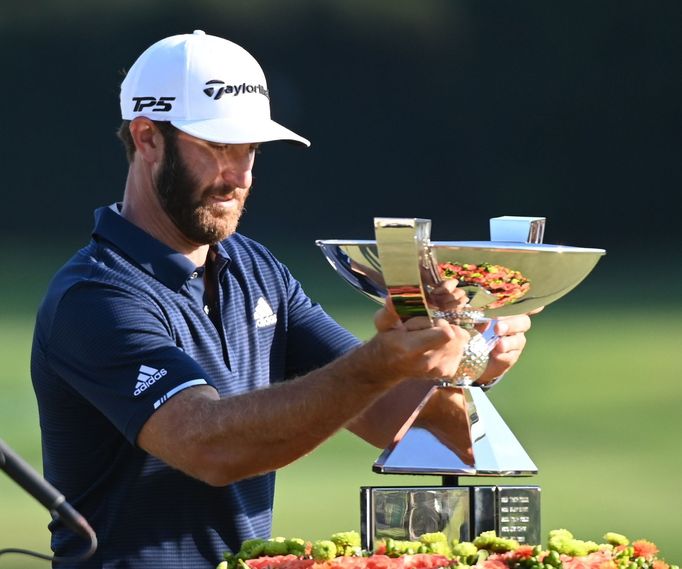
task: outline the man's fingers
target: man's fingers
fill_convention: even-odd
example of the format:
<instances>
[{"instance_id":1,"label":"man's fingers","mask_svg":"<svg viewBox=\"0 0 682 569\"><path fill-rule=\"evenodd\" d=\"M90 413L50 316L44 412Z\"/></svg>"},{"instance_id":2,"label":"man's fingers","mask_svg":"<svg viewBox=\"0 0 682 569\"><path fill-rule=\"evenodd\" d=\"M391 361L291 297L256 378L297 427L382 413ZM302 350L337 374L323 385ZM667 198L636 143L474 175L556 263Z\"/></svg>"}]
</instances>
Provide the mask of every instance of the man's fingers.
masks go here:
<instances>
[{"instance_id":1,"label":"man's fingers","mask_svg":"<svg viewBox=\"0 0 682 569\"><path fill-rule=\"evenodd\" d=\"M433 338L442 338L444 342L451 341L457 341L466 343L470 338L470 334L462 328L448 322L444 319L439 318L432 321L425 317L416 317L408 320L404 323L405 327L408 331L431 330Z\"/></svg>"},{"instance_id":2,"label":"man's fingers","mask_svg":"<svg viewBox=\"0 0 682 569\"><path fill-rule=\"evenodd\" d=\"M523 315L512 316L500 318L495 325L495 334L501 337L527 332L531 327L531 318L527 315L523 314Z\"/></svg>"},{"instance_id":3,"label":"man's fingers","mask_svg":"<svg viewBox=\"0 0 682 569\"><path fill-rule=\"evenodd\" d=\"M544 308L540 308L526 314L499 318L494 327L494 331L498 339L490 353L489 363L479 381L485 383L506 373L511 367L515 365L524 350L526 343L525 333L531 329L531 320L530 316L539 313Z\"/></svg>"},{"instance_id":4,"label":"man's fingers","mask_svg":"<svg viewBox=\"0 0 682 569\"><path fill-rule=\"evenodd\" d=\"M433 326L437 326L437 322L441 321L445 322L441 319L437 319L432 322L429 318L424 316L425 317L414 317L409 319L405 321L404 325L406 330L410 331L427 329Z\"/></svg>"},{"instance_id":5,"label":"man's fingers","mask_svg":"<svg viewBox=\"0 0 682 569\"><path fill-rule=\"evenodd\" d=\"M491 352L493 354L499 354L499 355L511 352L521 352L524 348L526 344L526 336L522 333L517 333L519 334L507 335L499 338Z\"/></svg>"},{"instance_id":6,"label":"man's fingers","mask_svg":"<svg viewBox=\"0 0 682 569\"><path fill-rule=\"evenodd\" d=\"M392 304L389 297L385 305L385 306L377 311L374 316L374 324L377 331L382 332L401 327L401 321Z\"/></svg>"},{"instance_id":7,"label":"man's fingers","mask_svg":"<svg viewBox=\"0 0 682 569\"><path fill-rule=\"evenodd\" d=\"M423 352L442 349L449 342L456 342L459 338L459 329L452 326L444 320L440 319L433 320L433 325L427 317L416 317L408 320L404 323L405 329L408 333L405 340L409 349L416 351Z\"/></svg>"},{"instance_id":8,"label":"man's fingers","mask_svg":"<svg viewBox=\"0 0 682 569\"><path fill-rule=\"evenodd\" d=\"M455 378L465 348L471 337L470 332L441 318L433 319L426 316L417 316L401 321L388 298L385 306L375 314L375 325L377 329L376 345L380 351L376 357L385 364L384 371L391 370L399 377L444 378ZM464 294L456 286L452 285L443 287L439 292L449 302Z\"/></svg>"}]
</instances>

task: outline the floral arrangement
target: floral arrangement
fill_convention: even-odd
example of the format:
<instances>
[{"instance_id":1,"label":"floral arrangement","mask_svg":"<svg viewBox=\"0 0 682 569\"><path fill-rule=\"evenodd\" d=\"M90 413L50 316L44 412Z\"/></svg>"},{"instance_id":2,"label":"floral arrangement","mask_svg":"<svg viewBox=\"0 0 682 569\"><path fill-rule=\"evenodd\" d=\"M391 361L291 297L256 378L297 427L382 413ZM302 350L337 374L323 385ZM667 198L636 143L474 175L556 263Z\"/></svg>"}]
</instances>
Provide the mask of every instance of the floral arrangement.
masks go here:
<instances>
[{"instance_id":1,"label":"floral arrangement","mask_svg":"<svg viewBox=\"0 0 682 569\"><path fill-rule=\"evenodd\" d=\"M499 299L493 302L489 307L494 308L500 307L515 301L524 296L530 288L530 281L519 272L500 265L485 263L477 265L473 264L450 262L445 262L438 265L441 278L449 279L455 278L463 285L479 285Z\"/></svg>"},{"instance_id":2,"label":"floral arrangement","mask_svg":"<svg viewBox=\"0 0 682 569\"><path fill-rule=\"evenodd\" d=\"M236 554L226 553L225 560L218 565L218 569L470 569L680 569L658 557L659 550L654 543L641 539L630 542L625 536L615 533L605 533L602 544L576 539L566 528L549 532L547 546L519 544L516 540L499 537L493 532L484 532L471 542L449 542L442 532L423 534L417 541L402 541L390 539L378 542L372 551L361 550L359 533L353 531L336 533L327 540L310 541L280 538L246 540Z\"/></svg>"}]
</instances>

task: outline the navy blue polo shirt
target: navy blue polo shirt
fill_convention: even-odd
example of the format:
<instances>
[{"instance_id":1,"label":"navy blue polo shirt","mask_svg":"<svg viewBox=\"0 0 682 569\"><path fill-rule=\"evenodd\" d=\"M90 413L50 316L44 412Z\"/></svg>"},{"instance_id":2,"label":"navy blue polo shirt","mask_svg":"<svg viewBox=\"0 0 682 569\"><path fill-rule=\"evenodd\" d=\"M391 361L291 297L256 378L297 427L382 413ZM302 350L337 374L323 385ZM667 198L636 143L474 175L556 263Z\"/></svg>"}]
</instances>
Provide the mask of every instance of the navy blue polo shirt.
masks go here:
<instances>
[{"instance_id":1,"label":"navy blue polo shirt","mask_svg":"<svg viewBox=\"0 0 682 569\"><path fill-rule=\"evenodd\" d=\"M213 385L222 398L237 395L300 375L328 363L359 343L305 295L300 285L266 248L237 233L210 249L208 271L218 293L208 299L204 285L204 267L198 267L123 218L115 205L97 210L93 239L57 273L38 312L30 367L40 415L45 475L96 530L100 545L94 557L76 567L101 568L214 568L227 550L237 550L242 540L270 535L275 475L271 472L216 489L171 468L137 447L136 438L148 418L175 394L197 385ZM59 555L75 555L86 545L57 520L51 523L53 550Z\"/></svg>"}]
</instances>

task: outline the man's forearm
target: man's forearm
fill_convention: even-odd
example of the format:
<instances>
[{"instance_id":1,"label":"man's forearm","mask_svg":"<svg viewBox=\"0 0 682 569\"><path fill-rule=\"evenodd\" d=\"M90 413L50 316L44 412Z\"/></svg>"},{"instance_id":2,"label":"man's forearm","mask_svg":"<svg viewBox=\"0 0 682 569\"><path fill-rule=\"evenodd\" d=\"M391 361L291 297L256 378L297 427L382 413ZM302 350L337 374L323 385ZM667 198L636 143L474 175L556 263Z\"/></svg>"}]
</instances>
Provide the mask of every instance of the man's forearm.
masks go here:
<instances>
[{"instance_id":1,"label":"man's forearm","mask_svg":"<svg viewBox=\"0 0 682 569\"><path fill-rule=\"evenodd\" d=\"M347 425L349 430L371 444L379 448L384 448L392 442L396 434L413 413L432 387L437 381L422 379L409 379L393 387L378 398Z\"/></svg>"},{"instance_id":2,"label":"man's forearm","mask_svg":"<svg viewBox=\"0 0 682 569\"><path fill-rule=\"evenodd\" d=\"M299 378L261 390L221 400L212 388L194 388L177 395L167 409L160 409L153 421L149 421L141 433L139 442L142 447L173 466L212 485L222 485L281 467L310 452L383 394L395 380L381 376L380 366L371 363L371 355L360 353L373 349L364 345L353 352L320 369ZM172 429L176 434L172 438L162 435Z\"/></svg>"}]
</instances>

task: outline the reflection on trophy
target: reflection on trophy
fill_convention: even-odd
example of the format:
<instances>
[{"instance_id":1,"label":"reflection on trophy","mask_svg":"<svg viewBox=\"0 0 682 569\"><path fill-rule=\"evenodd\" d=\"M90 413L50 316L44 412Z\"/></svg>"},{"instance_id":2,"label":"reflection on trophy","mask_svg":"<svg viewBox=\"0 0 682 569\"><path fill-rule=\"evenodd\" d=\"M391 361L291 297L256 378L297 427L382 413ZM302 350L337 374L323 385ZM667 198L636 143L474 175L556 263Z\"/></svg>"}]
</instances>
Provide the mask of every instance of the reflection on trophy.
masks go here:
<instances>
[{"instance_id":1,"label":"reflection on trophy","mask_svg":"<svg viewBox=\"0 0 682 569\"><path fill-rule=\"evenodd\" d=\"M417 316L443 318L466 329L471 336L455 378L444 380L430 390L373 465L377 473L435 475L442 477L442 486L416 487L363 487L361 493L363 547L371 549L376 539L415 539L423 533L443 531L449 539L470 540L484 531L495 530L498 536L516 539L521 543L540 543L540 490L538 486L459 485L459 476L490 477L517 477L537 474L536 466L476 382L487 366L488 356L498 339L493 332L496 317L528 313L556 301L578 285L596 265L604 250L542 244L545 218L507 217L491 219L491 242L434 242L430 240L431 220L408 218L375 218L375 240L321 240L316 242L337 273L358 290L378 303L389 299L402 320Z\"/></svg>"}]
</instances>

